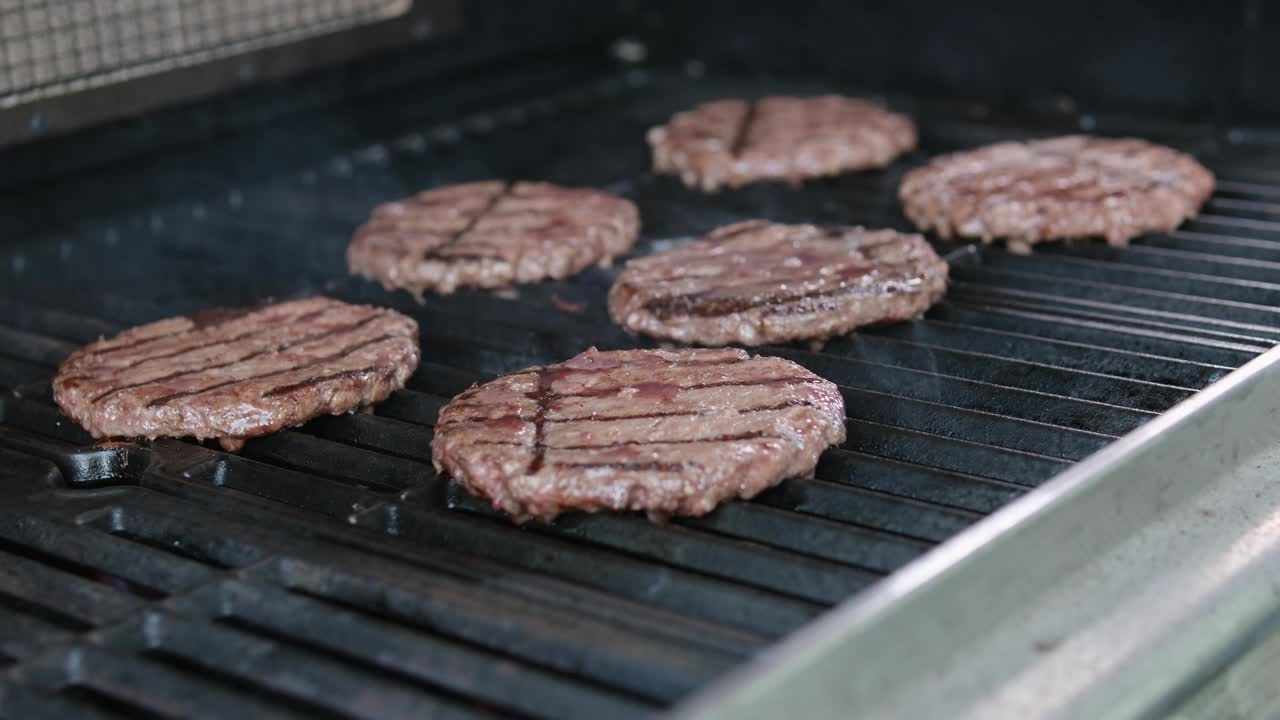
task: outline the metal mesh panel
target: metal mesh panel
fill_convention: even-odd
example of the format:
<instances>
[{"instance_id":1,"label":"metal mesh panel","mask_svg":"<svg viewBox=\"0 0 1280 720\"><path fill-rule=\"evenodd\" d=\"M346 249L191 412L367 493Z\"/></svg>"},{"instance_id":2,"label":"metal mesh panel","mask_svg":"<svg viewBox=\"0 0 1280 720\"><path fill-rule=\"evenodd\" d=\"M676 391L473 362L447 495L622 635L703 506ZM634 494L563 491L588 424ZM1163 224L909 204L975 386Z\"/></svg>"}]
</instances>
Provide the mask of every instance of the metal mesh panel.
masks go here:
<instances>
[{"instance_id":1,"label":"metal mesh panel","mask_svg":"<svg viewBox=\"0 0 1280 720\"><path fill-rule=\"evenodd\" d=\"M401 15L408 10L413 0L0 0L0 108L193 65L265 47L286 43Z\"/></svg>"}]
</instances>

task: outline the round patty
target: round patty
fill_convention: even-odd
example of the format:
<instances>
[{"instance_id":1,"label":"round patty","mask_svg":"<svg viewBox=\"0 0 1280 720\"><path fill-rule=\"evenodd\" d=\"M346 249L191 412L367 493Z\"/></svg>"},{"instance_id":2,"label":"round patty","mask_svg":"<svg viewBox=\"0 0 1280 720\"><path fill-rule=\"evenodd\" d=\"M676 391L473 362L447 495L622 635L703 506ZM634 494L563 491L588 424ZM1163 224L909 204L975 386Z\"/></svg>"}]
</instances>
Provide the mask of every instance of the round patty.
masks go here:
<instances>
[{"instance_id":1,"label":"round patty","mask_svg":"<svg viewBox=\"0 0 1280 720\"><path fill-rule=\"evenodd\" d=\"M70 354L53 380L53 397L63 411L96 437L177 437L218 438L227 450L238 450L244 440L300 424L320 415L343 413L381 401L404 384L419 362L416 321L395 312L320 297L247 308L219 309L147 324L90 344Z\"/></svg>"},{"instance_id":2,"label":"round patty","mask_svg":"<svg viewBox=\"0 0 1280 720\"><path fill-rule=\"evenodd\" d=\"M768 97L757 100L723 100L706 103L674 116L667 124L653 128L648 132L656 172L678 174L687 186L708 191L764 180L784 180L792 182L889 165L900 153L916 147L916 129L910 118L889 111L874 103L835 95L810 98Z\"/></svg>"},{"instance_id":3,"label":"round patty","mask_svg":"<svg viewBox=\"0 0 1280 720\"><path fill-rule=\"evenodd\" d=\"M630 249L639 231L639 214L633 203L601 191L560 187L543 183L489 181L442 187L377 207L368 223L357 231L347 254L350 271L380 283L389 290L399 288L421 295L426 289L447 294L462 286L493 288L571 276L593 264L607 265L613 257Z\"/></svg>"},{"instance_id":4,"label":"round patty","mask_svg":"<svg viewBox=\"0 0 1280 720\"><path fill-rule=\"evenodd\" d=\"M629 261L609 293L610 317L627 330L676 341L709 345L739 344L750 345L801 340L821 341L863 325L893 322L918 317L945 294L949 268L921 235L851 227L823 227L751 221L720 228L702 239L662 253Z\"/></svg>"},{"instance_id":5,"label":"round patty","mask_svg":"<svg viewBox=\"0 0 1280 720\"><path fill-rule=\"evenodd\" d=\"M986 244L997 238L1007 239L1010 251L1026 253L1032 244L1048 240L1101 236L1114 246L1124 246L1133 237L1152 231L1171 231L1198 212L1214 190L1214 175L1187 154L1137 139L1107 139L1084 136L1069 136L1029 142L1007 142L939 157L904 177L899 193L907 216L922 229L936 231L943 239L957 236L980 239Z\"/></svg>"},{"instance_id":6,"label":"round patty","mask_svg":"<svg viewBox=\"0 0 1280 720\"><path fill-rule=\"evenodd\" d=\"M703 515L728 498L749 498L785 478L811 474L822 450L845 439L843 399L835 386L792 362L777 358L753 357L738 349L634 350L601 352L591 349L561 364L527 369L470 389L455 398L441 411L432 446L435 467L521 522L530 518L550 519L564 510L644 510L654 515Z\"/></svg>"}]
</instances>

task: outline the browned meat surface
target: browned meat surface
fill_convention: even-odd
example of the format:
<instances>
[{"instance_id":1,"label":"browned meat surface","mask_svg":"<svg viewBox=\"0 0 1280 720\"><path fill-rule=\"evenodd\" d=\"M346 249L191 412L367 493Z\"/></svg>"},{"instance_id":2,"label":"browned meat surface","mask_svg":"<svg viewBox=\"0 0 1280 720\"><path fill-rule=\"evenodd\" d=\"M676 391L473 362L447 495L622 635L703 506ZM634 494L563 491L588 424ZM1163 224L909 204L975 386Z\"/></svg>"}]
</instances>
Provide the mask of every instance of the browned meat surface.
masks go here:
<instances>
[{"instance_id":1,"label":"browned meat surface","mask_svg":"<svg viewBox=\"0 0 1280 720\"><path fill-rule=\"evenodd\" d=\"M1196 214L1214 190L1214 175L1187 154L1137 139L1107 139L1084 136L1069 136L1037 141L999 143L970 151L941 156L904 177L899 193L907 216L920 228L937 232L943 238L961 237L976 238L988 243L999 238L1007 240L1010 251L1026 253L1032 244L1048 240L1102 236L1112 245L1123 246L1132 238L1146 232L1171 231Z\"/></svg>"},{"instance_id":2,"label":"browned meat surface","mask_svg":"<svg viewBox=\"0 0 1280 720\"><path fill-rule=\"evenodd\" d=\"M708 345L741 344L749 345L800 340L821 341L863 325L893 322L918 317L945 294L949 268L921 236L855 227L823 227L750 221L718 229L706 237L669 251L629 261L608 295L611 318L630 331L676 341Z\"/></svg>"},{"instance_id":3,"label":"browned meat surface","mask_svg":"<svg viewBox=\"0 0 1280 720\"><path fill-rule=\"evenodd\" d=\"M687 186L711 192L723 186L736 187L760 180L784 180L792 182L889 165L899 154L916 146L916 129L910 118L889 111L871 102L838 96L823 96L810 98L768 97L757 100L722 100L704 104L674 116L666 125L655 127L648 134L656 172L678 174Z\"/></svg>"},{"instance_id":4,"label":"browned meat surface","mask_svg":"<svg viewBox=\"0 0 1280 720\"><path fill-rule=\"evenodd\" d=\"M447 294L462 286L494 288L571 276L593 264L607 265L614 256L628 251L638 235L639 217L635 206L627 200L596 190L564 188L542 183L488 181L442 187L377 207L368 223L358 229L347 252L350 271L380 283L388 289L404 289L418 295L428 290Z\"/></svg>"},{"instance_id":5,"label":"browned meat surface","mask_svg":"<svg viewBox=\"0 0 1280 720\"><path fill-rule=\"evenodd\" d=\"M53 380L53 397L63 411L96 437L177 437L218 438L228 450L238 450L244 440L300 424L319 415L345 413L380 401L403 385L419 363L418 330L415 321L395 312L320 297L247 308L221 309L154 322L93 343L69 355Z\"/></svg>"},{"instance_id":6,"label":"browned meat surface","mask_svg":"<svg viewBox=\"0 0 1280 720\"><path fill-rule=\"evenodd\" d=\"M738 349L635 350L600 352L591 349L561 364L526 369L457 395L440 413L432 446L435 466L519 521L535 518L549 519L566 510L632 510L655 514L703 515L728 498L749 498L785 478L811 474L822 450L845 439L843 399L835 386L792 362L777 358L753 357Z\"/></svg>"}]
</instances>

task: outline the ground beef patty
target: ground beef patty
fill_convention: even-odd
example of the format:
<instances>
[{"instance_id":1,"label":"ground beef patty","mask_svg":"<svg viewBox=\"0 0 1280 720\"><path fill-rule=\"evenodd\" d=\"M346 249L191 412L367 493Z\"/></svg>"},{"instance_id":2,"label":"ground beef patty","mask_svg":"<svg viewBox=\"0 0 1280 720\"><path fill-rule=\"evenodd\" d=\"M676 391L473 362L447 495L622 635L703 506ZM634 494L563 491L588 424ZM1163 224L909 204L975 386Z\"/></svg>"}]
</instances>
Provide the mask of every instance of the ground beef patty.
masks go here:
<instances>
[{"instance_id":1,"label":"ground beef patty","mask_svg":"<svg viewBox=\"0 0 1280 720\"><path fill-rule=\"evenodd\" d=\"M1214 175L1188 155L1138 139L1107 139L1084 136L1071 136L1028 142L1007 142L939 157L904 177L899 193L907 215L919 228L935 231L944 238L958 236L981 239L985 243L1003 237L1012 252L1028 253L1032 244L1046 240L1101 236L1114 246L1124 246L1133 237L1150 231L1170 231L1198 212L1214 190Z\"/></svg>"},{"instance_id":2,"label":"ground beef patty","mask_svg":"<svg viewBox=\"0 0 1280 720\"><path fill-rule=\"evenodd\" d=\"M377 207L368 223L358 230L347 252L350 271L380 283L388 289L402 288L420 296L426 289L447 294L462 286L493 288L570 276L593 264L607 265L615 255L628 251L640 229L638 211L631 202L597 190L564 188L543 183L489 181L442 187Z\"/></svg>"},{"instance_id":3,"label":"ground beef patty","mask_svg":"<svg viewBox=\"0 0 1280 720\"><path fill-rule=\"evenodd\" d=\"M749 345L800 340L821 341L863 325L892 322L918 317L945 294L949 268L922 236L856 227L823 227L750 221L718 229L706 237L661 254L630 260L609 293L609 310L613 320L630 331L682 342L712 345L735 343Z\"/></svg>"},{"instance_id":4,"label":"ground beef patty","mask_svg":"<svg viewBox=\"0 0 1280 720\"><path fill-rule=\"evenodd\" d=\"M154 322L93 343L69 355L53 380L53 396L63 411L96 437L177 437L218 438L227 450L238 450L244 440L300 424L319 415L343 413L381 401L404 384L419 362L416 322L396 312L321 298L314 298L248 308L220 309Z\"/></svg>"},{"instance_id":5,"label":"ground beef patty","mask_svg":"<svg viewBox=\"0 0 1280 720\"><path fill-rule=\"evenodd\" d=\"M768 97L758 100L724 100L706 103L674 116L667 124L653 128L648 133L656 172L678 174L687 186L711 192L723 186L734 187L761 180L786 180L792 182L888 165L900 154L916 147L916 128L909 117L891 112L871 102L838 96L806 97Z\"/></svg>"},{"instance_id":6,"label":"ground beef patty","mask_svg":"<svg viewBox=\"0 0 1280 720\"><path fill-rule=\"evenodd\" d=\"M794 363L777 358L753 357L738 349L637 350L600 352L591 349L561 364L527 369L465 391L441 410L432 446L435 467L519 520L551 518L564 510L633 510L656 514L703 515L728 498L748 498L786 478L811 474L822 450L845 439L843 400L836 387Z\"/></svg>"}]
</instances>

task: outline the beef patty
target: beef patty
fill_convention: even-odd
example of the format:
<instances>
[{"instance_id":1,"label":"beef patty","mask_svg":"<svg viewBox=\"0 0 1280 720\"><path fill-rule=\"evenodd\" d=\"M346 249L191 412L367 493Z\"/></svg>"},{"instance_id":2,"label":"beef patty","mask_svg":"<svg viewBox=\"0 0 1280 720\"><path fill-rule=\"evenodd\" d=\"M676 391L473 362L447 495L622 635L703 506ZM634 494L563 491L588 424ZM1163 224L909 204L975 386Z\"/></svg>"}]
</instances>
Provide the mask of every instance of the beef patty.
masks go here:
<instances>
[{"instance_id":1,"label":"beef patty","mask_svg":"<svg viewBox=\"0 0 1280 720\"><path fill-rule=\"evenodd\" d=\"M343 413L381 401L404 384L419 362L416 321L395 312L320 297L247 308L219 309L150 323L90 344L70 354L53 380L53 397L62 410L96 437L177 437L218 438L227 450L238 450L244 440L300 424L319 415Z\"/></svg>"},{"instance_id":2,"label":"beef patty","mask_svg":"<svg viewBox=\"0 0 1280 720\"><path fill-rule=\"evenodd\" d=\"M734 187L761 180L784 180L792 182L888 165L900 154L916 146L916 129L910 118L889 111L874 103L835 95L810 98L768 97L757 100L723 100L706 103L674 116L667 124L650 129L647 139L653 150L655 172L678 174L687 186L711 192L723 186Z\"/></svg>"},{"instance_id":3,"label":"beef patty","mask_svg":"<svg viewBox=\"0 0 1280 720\"><path fill-rule=\"evenodd\" d=\"M595 263L607 265L615 255L626 252L633 245L639 230L638 209L629 201L597 190L565 188L543 183L489 181L442 187L377 207L369 221L357 231L346 254L351 271L382 284L386 289L404 289L420 296L426 289L447 294L462 286L494 288L570 276Z\"/></svg>"},{"instance_id":4,"label":"beef patty","mask_svg":"<svg viewBox=\"0 0 1280 720\"><path fill-rule=\"evenodd\" d=\"M522 522L530 518L550 519L564 510L633 510L658 514L703 515L728 498L750 498L783 479L811 474L822 450L845 439L843 399L836 387L792 362L772 357L751 357L739 349L634 350L601 352L591 349L561 364L526 369L463 392L441 410L432 446L435 467Z\"/></svg>"},{"instance_id":5,"label":"beef patty","mask_svg":"<svg viewBox=\"0 0 1280 720\"><path fill-rule=\"evenodd\" d=\"M1032 244L1046 240L1101 236L1114 246L1124 246L1132 238L1148 231L1170 231L1198 212L1214 190L1214 175L1187 154L1137 139L1107 139L1084 136L1069 136L1029 142L1006 142L939 157L906 175L898 191L907 216L922 229L935 231L944 238L957 236L981 239L986 244L999 237L1007 240L1011 252L1026 253Z\"/></svg>"},{"instance_id":6,"label":"beef patty","mask_svg":"<svg viewBox=\"0 0 1280 720\"><path fill-rule=\"evenodd\" d=\"M734 343L749 345L800 340L821 341L863 325L892 322L918 317L945 294L949 268L922 236L856 227L822 227L750 221L721 228L701 239L661 254L630 260L609 293L609 312L614 321L630 331L682 342L715 345Z\"/></svg>"}]
</instances>

